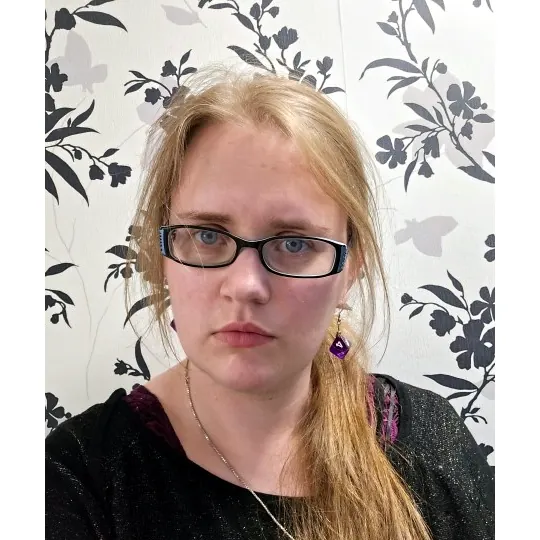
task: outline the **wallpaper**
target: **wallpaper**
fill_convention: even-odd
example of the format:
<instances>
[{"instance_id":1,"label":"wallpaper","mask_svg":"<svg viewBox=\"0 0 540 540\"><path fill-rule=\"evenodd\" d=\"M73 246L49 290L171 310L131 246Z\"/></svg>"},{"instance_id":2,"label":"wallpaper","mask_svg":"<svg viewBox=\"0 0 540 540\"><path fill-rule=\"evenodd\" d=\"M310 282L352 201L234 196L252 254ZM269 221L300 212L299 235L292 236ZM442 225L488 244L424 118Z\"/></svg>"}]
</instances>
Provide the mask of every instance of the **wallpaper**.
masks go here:
<instances>
[{"instance_id":1,"label":"wallpaper","mask_svg":"<svg viewBox=\"0 0 540 540\"><path fill-rule=\"evenodd\" d=\"M143 257L127 243L139 233L130 223L142 170L141 159L148 127L178 92L186 92L186 78L210 62L256 66L262 70L280 73L310 85L336 101L361 133L377 167L384 235L383 251L389 275L392 316L388 341L373 343L374 370L440 393L450 401L494 464L495 314L493 206L495 177L493 53L494 7L489 0L383 0L376 2L345 0L313 1L171 0L167 3L147 0L94 0L87 2L47 0L46 4L45 75L45 181L46 215L45 322L47 326L45 416L47 433L67 418L108 397L119 386L129 390L172 365L175 360L166 356L153 330L147 331L147 309L154 299L138 295L126 309L123 297L124 282L136 279Z\"/></svg>"}]
</instances>

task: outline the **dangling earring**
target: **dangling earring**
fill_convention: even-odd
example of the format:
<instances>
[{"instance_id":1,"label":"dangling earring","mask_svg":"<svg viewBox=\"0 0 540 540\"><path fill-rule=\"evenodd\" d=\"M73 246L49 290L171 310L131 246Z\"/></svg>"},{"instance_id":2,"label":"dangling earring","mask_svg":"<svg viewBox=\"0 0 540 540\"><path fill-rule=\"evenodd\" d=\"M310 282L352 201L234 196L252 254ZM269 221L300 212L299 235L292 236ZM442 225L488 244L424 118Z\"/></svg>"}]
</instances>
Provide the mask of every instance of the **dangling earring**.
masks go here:
<instances>
[{"instance_id":1,"label":"dangling earring","mask_svg":"<svg viewBox=\"0 0 540 540\"><path fill-rule=\"evenodd\" d=\"M350 345L346 338L340 335L340 331L341 315L342 311L340 311L338 315L337 326L337 332L334 340L329 350L335 356L340 359L344 359L350 349Z\"/></svg>"}]
</instances>

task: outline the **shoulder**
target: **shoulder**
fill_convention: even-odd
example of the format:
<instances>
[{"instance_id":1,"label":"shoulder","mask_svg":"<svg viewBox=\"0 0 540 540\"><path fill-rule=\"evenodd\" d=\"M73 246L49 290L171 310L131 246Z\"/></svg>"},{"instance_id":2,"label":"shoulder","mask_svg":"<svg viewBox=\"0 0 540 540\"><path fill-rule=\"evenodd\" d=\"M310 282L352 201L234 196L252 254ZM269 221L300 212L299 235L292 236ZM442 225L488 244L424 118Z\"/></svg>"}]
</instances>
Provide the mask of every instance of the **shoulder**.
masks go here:
<instances>
[{"instance_id":1,"label":"shoulder","mask_svg":"<svg viewBox=\"0 0 540 540\"><path fill-rule=\"evenodd\" d=\"M442 396L432 391L409 384L387 375L377 375L377 379L384 384L395 388L399 403L400 416L399 435L398 440L402 443L421 445L426 449L431 448L433 452L442 449L437 447L439 441L444 441L447 448L452 450L452 443L460 446L471 447L476 450L478 446L473 436L459 415L450 403ZM455 452L459 449L454 447Z\"/></svg>"},{"instance_id":2,"label":"shoulder","mask_svg":"<svg viewBox=\"0 0 540 540\"><path fill-rule=\"evenodd\" d=\"M437 393L411 385L385 375L378 375L376 379L394 387L399 399L400 419L399 434L395 443L389 451L389 458L405 481L420 498L420 503L433 530L439 534L438 538L452 538L456 537L483 540L492 538L494 509L494 476L485 456L467 426L449 402Z\"/></svg>"},{"instance_id":3,"label":"shoulder","mask_svg":"<svg viewBox=\"0 0 540 540\"><path fill-rule=\"evenodd\" d=\"M125 389L118 389L112 393L106 401L92 406L83 412L64 421L45 438L45 451L47 464L56 466L65 465L74 466L78 463L82 465L87 463L96 449L102 450L108 444L116 444L111 439L110 435L116 436L129 425L127 415L121 402L126 394Z\"/></svg>"},{"instance_id":4,"label":"shoulder","mask_svg":"<svg viewBox=\"0 0 540 540\"><path fill-rule=\"evenodd\" d=\"M472 434L462 419L447 399L435 392L406 383L387 375L376 375L377 382L385 387L394 389L399 403L399 434L397 440L400 446L405 446L416 453L440 458L445 454L449 456L458 453L471 453L480 456L483 462L487 463Z\"/></svg>"},{"instance_id":5,"label":"shoulder","mask_svg":"<svg viewBox=\"0 0 540 540\"><path fill-rule=\"evenodd\" d=\"M65 538L68 530L72 538L113 538L112 527L107 509L107 482L118 461L115 457L115 448L121 453L133 430L128 407L123 406L123 398L126 394L125 390L121 389L114 392L105 402L97 404L63 422L45 438L45 477L46 495L45 500L46 532L47 538L56 539Z\"/></svg>"}]
</instances>

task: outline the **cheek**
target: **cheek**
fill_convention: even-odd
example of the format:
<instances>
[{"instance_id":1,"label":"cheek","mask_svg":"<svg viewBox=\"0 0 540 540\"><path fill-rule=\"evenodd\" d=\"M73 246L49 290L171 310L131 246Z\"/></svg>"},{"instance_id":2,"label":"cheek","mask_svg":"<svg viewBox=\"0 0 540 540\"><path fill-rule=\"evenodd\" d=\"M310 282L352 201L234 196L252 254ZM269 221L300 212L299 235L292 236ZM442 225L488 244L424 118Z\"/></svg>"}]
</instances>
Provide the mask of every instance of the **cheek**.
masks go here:
<instances>
[{"instance_id":1,"label":"cheek","mask_svg":"<svg viewBox=\"0 0 540 540\"><path fill-rule=\"evenodd\" d=\"M323 278L316 280L307 280L303 282L295 283L289 288L287 296L290 308L288 313L289 327L312 337L316 335L322 338L331 321L338 303L341 289L340 281Z\"/></svg>"},{"instance_id":2,"label":"cheek","mask_svg":"<svg viewBox=\"0 0 540 540\"><path fill-rule=\"evenodd\" d=\"M212 276L198 269L182 266L171 261L170 265L167 260L164 268L170 295L171 307L179 335L182 339L198 333L203 326L203 322L208 320L208 313L210 312L212 299L216 297L217 286L213 285Z\"/></svg>"}]
</instances>

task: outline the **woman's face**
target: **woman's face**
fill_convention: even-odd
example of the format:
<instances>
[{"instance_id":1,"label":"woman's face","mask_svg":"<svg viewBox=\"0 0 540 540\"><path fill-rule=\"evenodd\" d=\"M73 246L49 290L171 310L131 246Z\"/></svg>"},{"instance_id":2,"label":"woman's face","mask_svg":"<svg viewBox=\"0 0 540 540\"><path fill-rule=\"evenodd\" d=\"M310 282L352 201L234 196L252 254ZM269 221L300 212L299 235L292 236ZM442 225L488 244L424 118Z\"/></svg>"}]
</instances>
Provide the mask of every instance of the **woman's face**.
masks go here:
<instances>
[{"instance_id":1,"label":"woman's face","mask_svg":"<svg viewBox=\"0 0 540 540\"><path fill-rule=\"evenodd\" d=\"M349 262L342 273L321 278L292 278L271 274L261 264L257 250L248 248L241 251L235 262L227 267L206 269L189 267L165 258L165 274L170 292L172 310L180 342L189 360L218 384L242 392L272 392L295 380L309 369L339 303L343 301L349 285ZM346 218L332 199L322 192L305 166L298 150L277 131L224 124L217 124L202 128L189 146L178 186L172 195L170 224L188 224L223 229L248 241L282 234L320 236L346 243ZM234 322L253 323L270 334L272 338L236 340L218 330ZM222 215L185 217L191 213Z\"/></svg>"}]
</instances>

